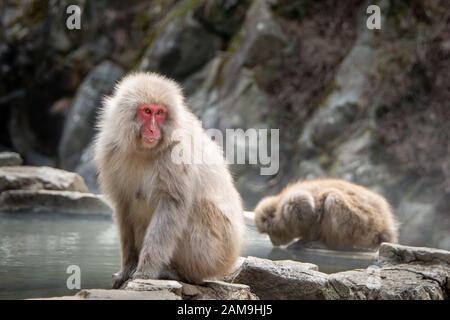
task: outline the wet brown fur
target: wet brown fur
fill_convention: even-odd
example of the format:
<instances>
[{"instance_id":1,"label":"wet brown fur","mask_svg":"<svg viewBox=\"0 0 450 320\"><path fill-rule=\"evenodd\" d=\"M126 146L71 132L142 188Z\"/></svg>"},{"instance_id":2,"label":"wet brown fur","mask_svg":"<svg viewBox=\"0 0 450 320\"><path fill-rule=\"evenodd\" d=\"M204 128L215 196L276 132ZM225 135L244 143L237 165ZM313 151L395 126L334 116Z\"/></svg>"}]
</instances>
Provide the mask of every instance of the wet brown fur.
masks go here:
<instances>
[{"instance_id":1,"label":"wet brown fur","mask_svg":"<svg viewBox=\"0 0 450 320\"><path fill-rule=\"evenodd\" d=\"M364 187L338 179L317 179L293 183L284 188L279 194L262 199L255 209L255 220L258 231L269 234L273 244L278 245L286 244L293 240L298 238L305 242L320 242L330 248L340 249L361 248L375 249L383 242L397 242L398 238L397 223L386 200L380 195Z\"/></svg>"}]
</instances>

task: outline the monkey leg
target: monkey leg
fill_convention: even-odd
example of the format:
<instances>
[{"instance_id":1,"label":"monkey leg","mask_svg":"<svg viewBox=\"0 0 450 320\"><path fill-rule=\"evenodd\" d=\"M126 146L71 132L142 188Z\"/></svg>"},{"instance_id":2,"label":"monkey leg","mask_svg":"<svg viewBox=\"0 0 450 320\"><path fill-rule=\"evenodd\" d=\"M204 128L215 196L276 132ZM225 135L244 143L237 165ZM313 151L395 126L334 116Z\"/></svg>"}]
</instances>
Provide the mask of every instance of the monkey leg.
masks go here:
<instances>
[{"instance_id":1,"label":"monkey leg","mask_svg":"<svg viewBox=\"0 0 450 320\"><path fill-rule=\"evenodd\" d=\"M159 279L181 281L182 279L176 270L170 266L167 266L163 268L160 273Z\"/></svg>"},{"instance_id":2,"label":"monkey leg","mask_svg":"<svg viewBox=\"0 0 450 320\"><path fill-rule=\"evenodd\" d=\"M113 274L113 283L112 287L113 289L117 289L121 288L124 284L126 282L131 278L134 273L136 269L136 267L132 268L131 268L124 271L122 270L118 272Z\"/></svg>"},{"instance_id":3,"label":"monkey leg","mask_svg":"<svg viewBox=\"0 0 450 320\"><path fill-rule=\"evenodd\" d=\"M183 281L188 283L201 284L204 280L228 274L239 256L242 239L242 235L239 228L232 223L213 203L198 205L198 213L192 220L182 239L179 243L171 264Z\"/></svg>"},{"instance_id":4,"label":"monkey leg","mask_svg":"<svg viewBox=\"0 0 450 320\"><path fill-rule=\"evenodd\" d=\"M363 246L365 234L364 233L364 228L360 228L366 224L362 216L358 214L357 210L350 205L346 199L345 195L340 191L336 189L329 189L324 192L323 215L321 222L321 235L326 245L332 248L343 249L350 249L356 246Z\"/></svg>"},{"instance_id":5,"label":"monkey leg","mask_svg":"<svg viewBox=\"0 0 450 320\"><path fill-rule=\"evenodd\" d=\"M122 287L125 282L131 278L134 273L135 273L137 264L137 259L136 262L125 267L125 269L121 269L118 273L113 274L113 283L112 288L114 289L118 289Z\"/></svg>"}]
</instances>

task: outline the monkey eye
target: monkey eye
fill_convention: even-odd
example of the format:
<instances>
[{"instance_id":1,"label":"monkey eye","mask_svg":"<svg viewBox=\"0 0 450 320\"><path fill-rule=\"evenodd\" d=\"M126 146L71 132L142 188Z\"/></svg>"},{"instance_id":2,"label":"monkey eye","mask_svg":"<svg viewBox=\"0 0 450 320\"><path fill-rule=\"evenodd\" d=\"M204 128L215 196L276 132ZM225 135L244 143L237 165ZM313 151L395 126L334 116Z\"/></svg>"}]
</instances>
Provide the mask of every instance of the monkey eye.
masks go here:
<instances>
[{"instance_id":1,"label":"monkey eye","mask_svg":"<svg viewBox=\"0 0 450 320\"><path fill-rule=\"evenodd\" d=\"M151 112L150 108L145 108L144 111L145 114L151 114Z\"/></svg>"},{"instance_id":2,"label":"monkey eye","mask_svg":"<svg viewBox=\"0 0 450 320\"><path fill-rule=\"evenodd\" d=\"M157 110L156 115L160 115L163 114L163 110L162 109L158 109L160 110Z\"/></svg>"}]
</instances>

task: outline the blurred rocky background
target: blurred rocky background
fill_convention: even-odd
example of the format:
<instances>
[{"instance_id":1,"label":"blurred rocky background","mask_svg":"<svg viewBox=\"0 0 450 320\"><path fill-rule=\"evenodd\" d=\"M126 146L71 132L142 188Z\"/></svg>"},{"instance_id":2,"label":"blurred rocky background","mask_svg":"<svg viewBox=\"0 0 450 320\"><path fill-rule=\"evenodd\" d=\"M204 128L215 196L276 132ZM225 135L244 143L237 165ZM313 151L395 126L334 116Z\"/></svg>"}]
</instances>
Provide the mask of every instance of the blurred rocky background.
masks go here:
<instances>
[{"instance_id":1,"label":"blurred rocky background","mask_svg":"<svg viewBox=\"0 0 450 320\"><path fill-rule=\"evenodd\" d=\"M280 128L280 170L276 176L261 176L257 165L232 165L236 182L248 209L252 209L261 196L277 192L291 179L328 176L339 177L376 189L389 199L401 224L401 242L410 245L431 246L450 249L450 2L443 0L340 1L336 0L179 0L88 1L84 0L1 0L0 5L0 151L17 151L28 165L49 166L77 172L84 178L91 192L99 193L90 145L95 132L93 125L103 96L110 93L116 81L131 70L158 71L182 83L191 108L203 122L204 128ZM379 4L382 15L381 30L369 30L366 26L368 4ZM75 3L82 9L81 30L68 30L66 7Z\"/></svg>"}]
</instances>

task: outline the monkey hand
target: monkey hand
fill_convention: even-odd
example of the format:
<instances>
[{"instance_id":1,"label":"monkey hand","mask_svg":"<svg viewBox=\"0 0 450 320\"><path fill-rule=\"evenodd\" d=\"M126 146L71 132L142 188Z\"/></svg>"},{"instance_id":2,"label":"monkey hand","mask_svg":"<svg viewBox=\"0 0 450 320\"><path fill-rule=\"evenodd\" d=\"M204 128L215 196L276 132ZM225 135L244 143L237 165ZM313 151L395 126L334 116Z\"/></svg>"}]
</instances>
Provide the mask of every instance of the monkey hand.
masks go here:
<instances>
[{"instance_id":1,"label":"monkey hand","mask_svg":"<svg viewBox=\"0 0 450 320\"><path fill-rule=\"evenodd\" d=\"M130 279L131 275L135 272L136 268L136 264L129 264L124 266L123 266L121 270L114 274L113 275L113 289L118 289L122 287L123 287L125 282Z\"/></svg>"},{"instance_id":2,"label":"monkey hand","mask_svg":"<svg viewBox=\"0 0 450 320\"><path fill-rule=\"evenodd\" d=\"M128 273L120 271L114 274L113 275L113 284L112 288L114 289L118 289L122 287L124 284L130 277L129 273Z\"/></svg>"}]
</instances>

